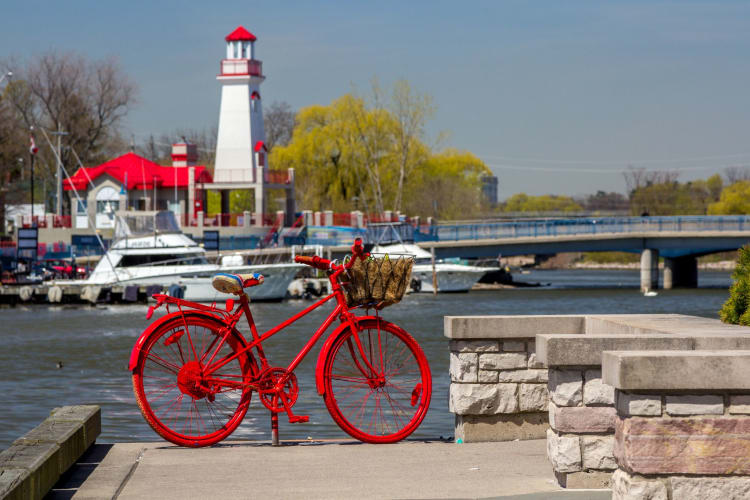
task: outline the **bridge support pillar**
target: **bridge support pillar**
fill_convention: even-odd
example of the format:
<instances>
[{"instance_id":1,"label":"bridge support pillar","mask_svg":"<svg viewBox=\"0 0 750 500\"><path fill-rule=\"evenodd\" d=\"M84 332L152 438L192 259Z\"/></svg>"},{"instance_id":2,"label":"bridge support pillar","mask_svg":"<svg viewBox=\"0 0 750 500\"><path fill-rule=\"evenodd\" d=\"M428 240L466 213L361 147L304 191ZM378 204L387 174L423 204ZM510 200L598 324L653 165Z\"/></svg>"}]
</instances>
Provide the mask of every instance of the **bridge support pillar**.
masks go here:
<instances>
[{"instance_id":1,"label":"bridge support pillar","mask_svg":"<svg viewBox=\"0 0 750 500\"><path fill-rule=\"evenodd\" d=\"M663 285L664 289L679 288L696 288L698 280L697 261L696 256L687 256L676 258L664 258L664 270Z\"/></svg>"},{"instance_id":2,"label":"bridge support pillar","mask_svg":"<svg viewBox=\"0 0 750 500\"><path fill-rule=\"evenodd\" d=\"M641 292L658 289L659 281L659 272L658 267L659 257L659 253L658 249L644 249L641 254Z\"/></svg>"}]
</instances>

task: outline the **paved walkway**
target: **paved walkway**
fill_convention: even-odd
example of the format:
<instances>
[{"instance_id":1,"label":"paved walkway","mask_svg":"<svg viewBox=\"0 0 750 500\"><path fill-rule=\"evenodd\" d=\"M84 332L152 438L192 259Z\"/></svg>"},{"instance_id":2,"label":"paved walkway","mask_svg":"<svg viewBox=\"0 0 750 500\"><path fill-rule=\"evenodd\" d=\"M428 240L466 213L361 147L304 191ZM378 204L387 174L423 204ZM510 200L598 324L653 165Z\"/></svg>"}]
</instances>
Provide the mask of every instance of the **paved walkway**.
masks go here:
<instances>
[{"instance_id":1,"label":"paved walkway","mask_svg":"<svg viewBox=\"0 0 750 500\"><path fill-rule=\"evenodd\" d=\"M544 440L497 443L458 444L436 441L426 442L418 441L387 445L370 445L352 441L289 442L277 449L264 442L232 442L210 448L196 449L181 448L161 443L120 443L112 445L96 444L58 484L50 498L186 499L231 498L348 498L494 498L513 497L527 499L563 498L568 499L594 499L609 498L609 492L600 491L566 492L557 487L547 460Z\"/></svg>"}]
</instances>

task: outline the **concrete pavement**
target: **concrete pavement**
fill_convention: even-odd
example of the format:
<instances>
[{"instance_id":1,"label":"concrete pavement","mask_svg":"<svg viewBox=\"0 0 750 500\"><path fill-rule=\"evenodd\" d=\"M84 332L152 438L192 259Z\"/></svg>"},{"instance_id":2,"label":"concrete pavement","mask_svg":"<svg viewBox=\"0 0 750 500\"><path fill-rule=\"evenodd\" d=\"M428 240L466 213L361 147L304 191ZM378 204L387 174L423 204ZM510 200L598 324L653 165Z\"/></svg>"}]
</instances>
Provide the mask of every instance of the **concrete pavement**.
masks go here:
<instances>
[{"instance_id":1,"label":"concrete pavement","mask_svg":"<svg viewBox=\"0 0 750 500\"><path fill-rule=\"evenodd\" d=\"M351 441L329 441L287 442L276 448L265 442L231 442L210 448L196 449L181 448L163 443L126 443L94 445L72 470L55 486L49 498L99 499L104 498L130 499L251 498L450 498L593 499L610 498L610 492L601 490L565 491L556 486L550 465L546 457L545 440L459 444L439 441L408 441L393 445L372 445Z\"/></svg>"}]
</instances>

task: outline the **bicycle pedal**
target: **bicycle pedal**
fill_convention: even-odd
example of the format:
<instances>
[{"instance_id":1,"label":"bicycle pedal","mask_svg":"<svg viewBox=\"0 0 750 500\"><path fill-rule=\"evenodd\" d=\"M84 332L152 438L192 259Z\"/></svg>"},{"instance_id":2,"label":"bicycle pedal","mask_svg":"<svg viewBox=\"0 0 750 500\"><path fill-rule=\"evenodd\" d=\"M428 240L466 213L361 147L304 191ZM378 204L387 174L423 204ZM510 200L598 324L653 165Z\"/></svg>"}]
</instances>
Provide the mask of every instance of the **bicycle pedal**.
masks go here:
<instances>
[{"instance_id":1,"label":"bicycle pedal","mask_svg":"<svg viewBox=\"0 0 750 500\"><path fill-rule=\"evenodd\" d=\"M290 415L289 418L289 423L304 423L309 422L309 416L303 415Z\"/></svg>"}]
</instances>

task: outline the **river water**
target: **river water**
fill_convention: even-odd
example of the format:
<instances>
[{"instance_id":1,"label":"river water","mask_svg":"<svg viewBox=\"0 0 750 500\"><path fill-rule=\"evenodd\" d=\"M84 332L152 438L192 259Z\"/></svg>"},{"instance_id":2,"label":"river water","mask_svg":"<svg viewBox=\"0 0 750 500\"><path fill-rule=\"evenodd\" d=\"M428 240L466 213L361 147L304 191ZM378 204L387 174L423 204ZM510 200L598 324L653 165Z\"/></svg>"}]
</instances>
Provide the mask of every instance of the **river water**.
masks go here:
<instances>
[{"instance_id":1,"label":"river water","mask_svg":"<svg viewBox=\"0 0 750 500\"><path fill-rule=\"evenodd\" d=\"M5 403L0 406L0 450L40 423L56 405L97 404L102 406L103 427L99 442L151 441L160 439L143 420L134 399L127 363L133 343L148 323L145 319L146 305L127 306L24 306L0 309L0 393L5 394ZM433 398L428 416L412 437L447 437L453 434L453 415L448 412L448 341L443 335L443 315L645 313L679 313L713 317L727 297L731 280L727 272L700 271L699 289L662 291L655 297L644 297L638 292L639 270L540 270L516 277L517 281L539 282L548 286L442 295L413 294L383 312L384 317L408 330L423 347L430 363L433 376ZM310 416L310 423L290 425L280 417L281 439L312 437L316 439L348 437L334 423L315 389L314 368L320 342L297 369L301 393L294 412ZM270 339L265 349L273 365L286 366L322 320L323 313L313 313ZM264 331L308 305L306 301L281 302L251 304L260 332ZM250 412L232 437L244 439L270 439L270 420L268 411L254 397Z\"/></svg>"}]
</instances>

